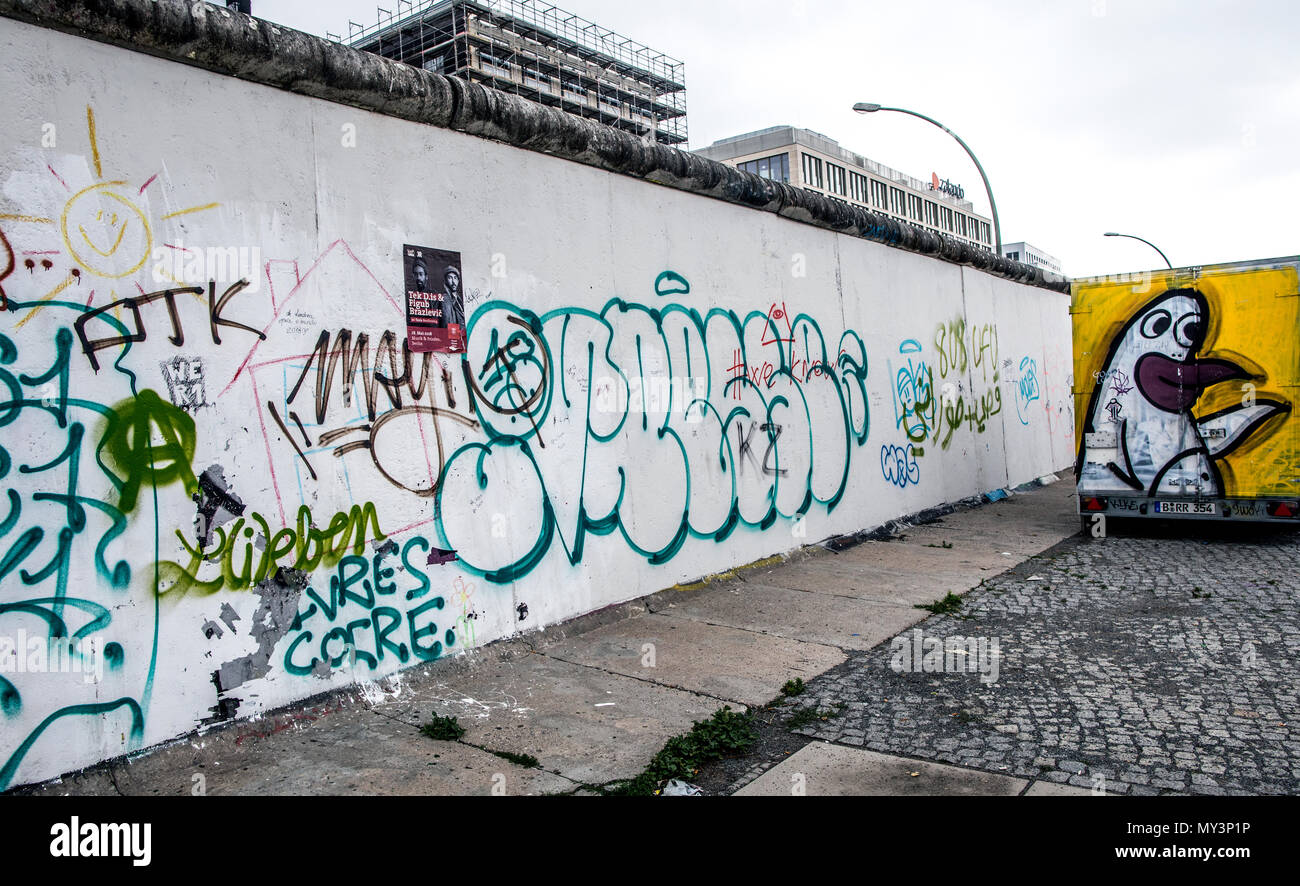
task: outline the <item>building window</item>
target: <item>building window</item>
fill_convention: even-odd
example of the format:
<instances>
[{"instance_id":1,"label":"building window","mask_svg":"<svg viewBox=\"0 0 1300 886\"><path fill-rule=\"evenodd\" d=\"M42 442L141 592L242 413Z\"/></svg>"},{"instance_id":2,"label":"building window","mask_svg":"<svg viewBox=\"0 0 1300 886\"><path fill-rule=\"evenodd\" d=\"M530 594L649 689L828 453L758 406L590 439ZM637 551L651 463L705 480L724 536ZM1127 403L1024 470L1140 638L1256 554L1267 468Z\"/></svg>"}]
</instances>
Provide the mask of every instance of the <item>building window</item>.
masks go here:
<instances>
[{"instance_id":1,"label":"building window","mask_svg":"<svg viewBox=\"0 0 1300 886\"><path fill-rule=\"evenodd\" d=\"M906 194L900 188L889 187L889 209L891 213L900 217L905 215L906 209Z\"/></svg>"},{"instance_id":2,"label":"building window","mask_svg":"<svg viewBox=\"0 0 1300 886\"><path fill-rule=\"evenodd\" d=\"M907 198L908 206L908 214L911 219L917 221L921 221L922 217L922 198L909 194Z\"/></svg>"},{"instance_id":3,"label":"building window","mask_svg":"<svg viewBox=\"0 0 1300 886\"><path fill-rule=\"evenodd\" d=\"M846 180L846 170L842 167L832 163L827 163L828 183L828 190L835 194L843 195L847 195Z\"/></svg>"},{"instance_id":4,"label":"building window","mask_svg":"<svg viewBox=\"0 0 1300 886\"><path fill-rule=\"evenodd\" d=\"M955 227L954 214L953 210L947 207L941 207L941 228L945 231L951 233L955 231Z\"/></svg>"},{"instance_id":5,"label":"building window","mask_svg":"<svg viewBox=\"0 0 1300 886\"><path fill-rule=\"evenodd\" d=\"M824 188L823 167L822 160L805 153L802 155L803 169L803 185L820 189Z\"/></svg>"},{"instance_id":6,"label":"building window","mask_svg":"<svg viewBox=\"0 0 1300 886\"><path fill-rule=\"evenodd\" d=\"M888 204L888 199L887 195L888 189L886 185L882 182L872 179L871 182L871 202L873 206L882 210L886 208Z\"/></svg>"},{"instance_id":7,"label":"building window","mask_svg":"<svg viewBox=\"0 0 1300 886\"><path fill-rule=\"evenodd\" d=\"M538 69L536 70L525 70L524 75L526 84L545 92L550 92L552 89L550 76L546 73Z\"/></svg>"},{"instance_id":8,"label":"building window","mask_svg":"<svg viewBox=\"0 0 1300 886\"><path fill-rule=\"evenodd\" d=\"M493 55L486 52L479 52L480 67L485 73L492 74L505 79L511 79L511 72L507 63Z\"/></svg>"},{"instance_id":9,"label":"building window","mask_svg":"<svg viewBox=\"0 0 1300 886\"><path fill-rule=\"evenodd\" d=\"M737 168L764 178L784 183L790 183L789 154L783 153L773 156L738 164Z\"/></svg>"},{"instance_id":10,"label":"building window","mask_svg":"<svg viewBox=\"0 0 1300 886\"><path fill-rule=\"evenodd\" d=\"M586 103L587 99L587 92L580 81L563 78L561 82L563 97L570 99L579 103Z\"/></svg>"},{"instance_id":11,"label":"building window","mask_svg":"<svg viewBox=\"0 0 1300 886\"><path fill-rule=\"evenodd\" d=\"M858 173L849 171L849 177L850 193L851 199L859 203L866 204L868 201L868 179L864 176Z\"/></svg>"},{"instance_id":12,"label":"building window","mask_svg":"<svg viewBox=\"0 0 1300 886\"><path fill-rule=\"evenodd\" d=\"M924 220L926 224L932 227L938 228L939 224L938 211L938 205L933 201L926 200L924 203Z\"/></svg>"},{"instance_id":13,"label":"building window","mask_svg":"<svg viewBox=\"0 0 1300 886\"><path fill-rule=\"evenodd\" d=\"M425 59L422 65L423 69L434 73L441 74L445 68L446 59L444 55L440 55Z\"/></svg>"}]
</instances>

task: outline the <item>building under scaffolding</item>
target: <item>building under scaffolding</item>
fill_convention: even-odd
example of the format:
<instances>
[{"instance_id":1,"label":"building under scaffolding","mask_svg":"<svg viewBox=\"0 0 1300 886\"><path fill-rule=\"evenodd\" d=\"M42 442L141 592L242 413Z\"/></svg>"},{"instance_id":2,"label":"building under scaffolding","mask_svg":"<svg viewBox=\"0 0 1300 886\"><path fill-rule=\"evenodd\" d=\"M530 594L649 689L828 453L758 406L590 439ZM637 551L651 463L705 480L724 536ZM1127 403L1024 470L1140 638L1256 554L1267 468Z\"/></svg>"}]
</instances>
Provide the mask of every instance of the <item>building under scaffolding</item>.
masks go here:
<instances>
[{"instance_id":1,"label":"building under scaffolding","mask_svg":"<svg viewBox=\"0 0 1300 886\"><path fill-rule=\"evenodd\" d=\"M351 21L348 45L441 74L455 76L505 91L669 145L681 145L687 141L684 63L546 3L533 0L428 0L422 3L401 2L395 11L379 8L377 24L366 27Z\"/></svg>"}]
</instances>

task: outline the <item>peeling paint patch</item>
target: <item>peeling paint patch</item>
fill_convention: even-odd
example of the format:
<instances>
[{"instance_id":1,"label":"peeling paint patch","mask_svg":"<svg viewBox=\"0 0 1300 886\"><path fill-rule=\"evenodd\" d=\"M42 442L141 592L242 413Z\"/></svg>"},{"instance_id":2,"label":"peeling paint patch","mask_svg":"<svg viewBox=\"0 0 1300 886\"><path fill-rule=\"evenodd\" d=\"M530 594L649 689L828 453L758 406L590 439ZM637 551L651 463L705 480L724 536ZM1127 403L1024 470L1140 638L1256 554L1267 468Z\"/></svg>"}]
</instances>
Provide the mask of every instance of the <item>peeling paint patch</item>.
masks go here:
<instances>
[{"instance_id":1,"label":"peeling paint patch","mask_svg":"<svg viewBox=\"0 0 1300 886\"><path fill-rule=\"evenodd\" d=\"M239 616L233 608L227 603L223 603L221 612L220 619L232 633L235 633L234 622L240 620Z\"/></svg>"},{"instance_id":2,"label":"peeling paint patch","mask_svg":"<svg viewBox=\"0 0 1300 886\"><path fill-rule=\"evenodd\" d=\"M266 579L255 587L254 591L260 598L259 606L251 620L250 634L258 644L256 651L223 664L211 677L219 696L218 705L212 709L214 716L203 720L204 724L219 722L234 717L240 703L239 699L221 697L247 682L262 677L269 672L272 652L279 641L288 631L295 620L300 598L309 580L309 573L281 567L273 578Z\"/></svg>"}]
</instances>

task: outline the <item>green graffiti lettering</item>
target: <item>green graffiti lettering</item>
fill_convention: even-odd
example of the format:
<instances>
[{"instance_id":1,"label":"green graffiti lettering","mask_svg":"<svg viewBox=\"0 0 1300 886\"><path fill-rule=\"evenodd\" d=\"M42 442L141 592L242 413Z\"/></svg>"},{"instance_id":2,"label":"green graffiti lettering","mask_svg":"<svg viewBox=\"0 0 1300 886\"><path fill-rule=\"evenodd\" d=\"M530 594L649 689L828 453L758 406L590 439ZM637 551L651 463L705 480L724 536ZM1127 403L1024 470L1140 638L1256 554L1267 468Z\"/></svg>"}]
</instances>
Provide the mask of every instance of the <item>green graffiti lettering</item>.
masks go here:
<instances>
[{"instance_id":1,"label":"green graffiti lettering","mask_svg":"<svg viewBox=\"0 0 1300 886\"><path fill-rule=\"evenodd\" d=\"M311 510L305 506L299 509L295 527L281 529L273 534L268 521L259 513L251 513L249 521L239 518L229 527L215 527L216 542L209 551L194 547L179 530L174 533L190 556L188 566L167 560L159 562L158 595L177 600L192 591L205 596L223 590L246 590L276 574L284 559L292 555L291 568L309 573L320 568L332 568L351 553L355 557L363 556L367 543L386 539L379 525L377 510L371 501L362 506L353 506L350 511L335 513L325 530L314 528ZM199 578L204 562L219 564L219 575L207 580ZM254 539L263 538L262 552L254 569ZM242 565L236 568L236 556L242 557ZM256 523L256 529L246 522Z\"/></svg>"}]
</instances>

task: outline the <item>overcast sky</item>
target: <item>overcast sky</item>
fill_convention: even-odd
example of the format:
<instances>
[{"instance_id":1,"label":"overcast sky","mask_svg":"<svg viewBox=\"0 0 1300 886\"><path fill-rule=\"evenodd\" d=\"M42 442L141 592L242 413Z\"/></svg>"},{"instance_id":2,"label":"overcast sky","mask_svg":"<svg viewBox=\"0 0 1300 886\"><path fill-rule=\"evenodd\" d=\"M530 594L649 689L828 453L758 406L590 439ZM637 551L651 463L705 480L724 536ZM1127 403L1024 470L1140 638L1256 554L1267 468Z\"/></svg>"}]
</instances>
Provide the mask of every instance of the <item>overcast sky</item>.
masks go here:
<instances>
[{"instance_id":1,"label":"overcast sky","mask_svg":"<svg viewBox=\"0 0 1300 886\"><path fill-rule=\"evenodd\" d=\"M857 100L908 108L937 119L962 136L980 158L995 192L1005 242L1024 240L1060 258L1066 275L1081 276L1162 267L1159 255L1138 241L1102 237L1107 230L1139 235L1158 245L1176 266L1300 254L1300 228L1295 221L1300 189L1300 6L1287 2L1184 0L916 0L888 3L853 0L561 0L560 7L685 61L690 146L785 123L819 131L854 151L922 179L934 172L963 186L979 212L989 213L978 173L956 141L921 120L898 114L858 115L850 110ZM348 20L374 24L375 0L254 0L254 14L304 31L348 35Z\"/></svg>"}]
</instances>

